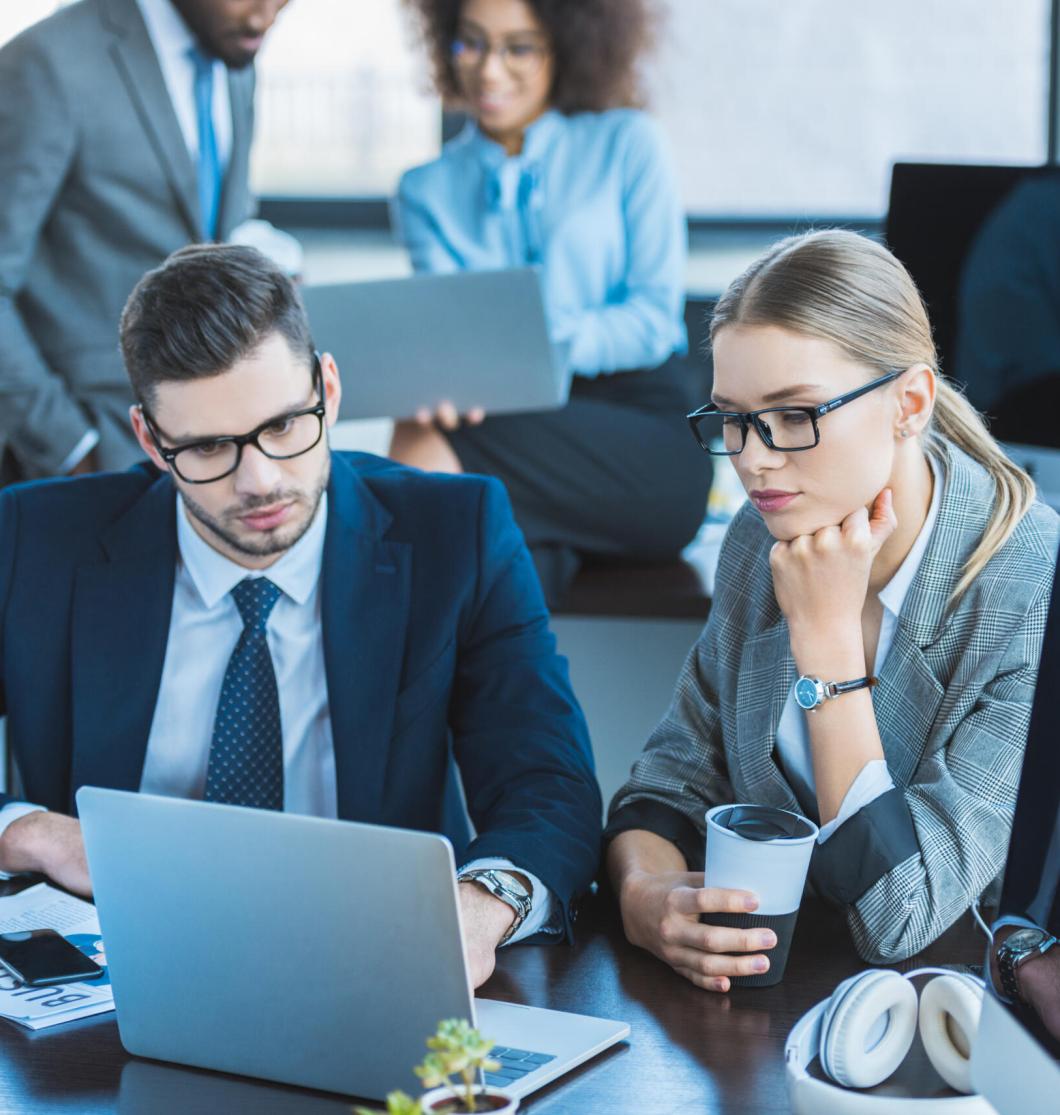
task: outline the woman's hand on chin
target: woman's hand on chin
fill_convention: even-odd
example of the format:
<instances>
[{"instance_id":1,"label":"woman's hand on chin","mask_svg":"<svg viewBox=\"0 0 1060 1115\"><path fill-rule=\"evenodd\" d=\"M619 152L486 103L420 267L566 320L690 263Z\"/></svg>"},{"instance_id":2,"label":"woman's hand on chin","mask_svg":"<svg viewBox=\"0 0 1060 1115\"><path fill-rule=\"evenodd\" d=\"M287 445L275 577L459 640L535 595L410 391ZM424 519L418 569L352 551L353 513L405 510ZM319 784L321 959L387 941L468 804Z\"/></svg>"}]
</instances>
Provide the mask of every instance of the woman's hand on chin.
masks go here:
<instances>
[{"instance_id":1,"label":"woman's hand on chin","mask_svg":"<svg viewBox=\"0 0 1060 1115\"><path fill-rule=\"evenodd\" d=\"M839 525L823 527L814 533L775 543L769 556L777 601L787 620L793 641L816 634L834 639L846 633L860 641L861 618L873 563L880 550L897 526L891 489L887 487L877 495L870 512L862 507L849 514Z\"/></svg>"}]
</instances>

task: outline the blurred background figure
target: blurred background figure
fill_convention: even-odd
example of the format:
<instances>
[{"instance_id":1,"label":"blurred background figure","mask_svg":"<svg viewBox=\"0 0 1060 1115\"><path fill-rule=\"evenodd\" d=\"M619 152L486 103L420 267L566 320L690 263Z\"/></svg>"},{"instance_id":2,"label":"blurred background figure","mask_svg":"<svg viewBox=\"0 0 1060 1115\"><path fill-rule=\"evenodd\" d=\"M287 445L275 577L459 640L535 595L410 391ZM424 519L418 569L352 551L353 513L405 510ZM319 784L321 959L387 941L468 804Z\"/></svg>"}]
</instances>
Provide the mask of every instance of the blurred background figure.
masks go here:
<instances>
[{"instance_id":1,"label":"blurred background figure","mask_svg":"<svg viewBox=\"0 0 1060 1115\"><path fill-rule=\"evenodd\" d=\"M435 83L446 102L464 109L471 119L435 160L404 175L395 206L401 236L419 273L539 266L551 338L564 349L573 380L568 406L556 412L461 419L447 408L397 425L390 450L394 458L430 470L491 473L505 481L551 603L557 600L583 560L670 560L692 539L703 517L712 471L690 440L684 416L696 400L696 383L684 358L687 342L683 318L686 232L683 208L667 152L654 123L637 108L636 66L649 40L649 17L641 0L590 0L577 6L542 0L411 0L433 60Z\"/></svg>"},{"instance_id":2,"label":"blurred background figure","mask_svg":"<svg viewBox=\"0 0 1060 1115\"><path fill-rule=\"evenodd\" d=\"M990 416L992 433L1003 441L1060 448L1060 175L1049 172L1030 176L1017 183L987 218L970 248L959 282L956 357L953 373L966 384L971 401Z\"/></svg>"},{"instance_id":3,"label":"blurred background figure","mask_svg":"<svg viewBox=\"0 0 1060 1115\"><path fill-rule=\"evenodd\" d=\"M185 243L225 238L253 212L247 169L253 128L254 58L286 0L82 0L31 26L0 51L0 284L0 484L40 476L125 467L142 457L129 428L127 412L131 397L116 342L120 310L139 277Z\"/></svg>"}]
</instances>

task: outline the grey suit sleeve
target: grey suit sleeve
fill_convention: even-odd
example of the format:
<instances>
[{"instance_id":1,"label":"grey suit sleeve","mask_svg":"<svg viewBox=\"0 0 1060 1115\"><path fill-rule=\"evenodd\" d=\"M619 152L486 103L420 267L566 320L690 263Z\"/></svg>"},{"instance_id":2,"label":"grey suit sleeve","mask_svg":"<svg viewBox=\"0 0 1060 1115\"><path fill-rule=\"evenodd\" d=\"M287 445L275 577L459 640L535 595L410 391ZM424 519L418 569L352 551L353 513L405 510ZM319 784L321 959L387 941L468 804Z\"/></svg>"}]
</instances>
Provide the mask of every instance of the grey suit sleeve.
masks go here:
<instances>
[{"instance_id":1,"label":"grey suit sleeve","mask_svg":"<svg viewBox=\"0 0 1060 1115\"><path fill-rule=\"evenodd\" d=\"M90 423L68 392L65 383L48 366L20 314L17 301L42 230L76 154L76 108L64 97L62 76L53 63L30 37L21 36L0 52L0 199L0 364L0 445L7 443L28 475L53 474L90 428Z\"/></svg>"},{"instance_id":2,"label":"grey suit sleeve","mask_svg":"<svg viewBox=\"0 0 1060 1115\"><path fill-rule=\"evenodd\" d=\"M998 671L985 686L944 747L925 756L908 788L887 793L864 809L866 830L853 824L861 814L844 824L815 854L815 885L828 892L821 880L830 874L835 898L848 903L848 922L859 953L869 962L891 962L917 953L953 923L1004 869L1049 603L1048 585L1037 596L1022 625L998 660ZM885 858L904 845L909 853L864 890L851 883L851 865L870 848Z\"/></svg>"},{"instance_id":3,"label":"grey suit sleeve","mask_svg":"<svg viewBox=\"0 0 1060 1115\"><path fill-rule=\"evenodd\" d=\"M617 792L610 807L604 840L611 840L621 832L635 829L651 831L677 845L690 868L701 868L703 858L704 813L710 806L733 799L723 746L717 682L716 612L712 612L704 630L686 659L669 708L632 768L630 778Z\"/></svg>"}]
</instances>

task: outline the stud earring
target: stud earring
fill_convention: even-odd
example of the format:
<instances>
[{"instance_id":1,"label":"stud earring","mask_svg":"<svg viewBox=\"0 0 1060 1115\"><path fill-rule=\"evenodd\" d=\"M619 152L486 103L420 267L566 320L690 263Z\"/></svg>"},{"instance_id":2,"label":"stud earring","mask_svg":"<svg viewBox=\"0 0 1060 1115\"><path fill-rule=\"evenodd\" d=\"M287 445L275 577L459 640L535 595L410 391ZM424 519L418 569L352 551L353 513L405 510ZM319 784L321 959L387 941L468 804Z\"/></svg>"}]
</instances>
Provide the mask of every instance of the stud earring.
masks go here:
<instances>
[{"instance_id":1,"label":"stud earring","mask_svg":"<svg viewBox=\"0 0 1060 1115\"><path fill-rule=\"evenodd\" d=\"M903 428L900 431L900 437L903 439L907 439L910 435L910 430Z\"/></svg>"}]
</instances>

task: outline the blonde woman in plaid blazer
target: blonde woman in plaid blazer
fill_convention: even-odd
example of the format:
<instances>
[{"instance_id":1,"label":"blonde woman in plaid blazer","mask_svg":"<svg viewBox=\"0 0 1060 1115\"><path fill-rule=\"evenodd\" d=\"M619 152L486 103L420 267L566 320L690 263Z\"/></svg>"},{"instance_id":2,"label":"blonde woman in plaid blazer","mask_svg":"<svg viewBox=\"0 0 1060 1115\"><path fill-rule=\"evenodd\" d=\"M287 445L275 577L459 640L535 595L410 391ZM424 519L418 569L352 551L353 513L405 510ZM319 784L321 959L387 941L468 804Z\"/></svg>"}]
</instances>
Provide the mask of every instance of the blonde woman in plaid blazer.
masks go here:
<instances>
[{"instance_id":1,"label":"blonde woman in plaid blazer","mask_svg":"<svg viewBox=\"0 0 1060 1115\"><path fill-rule=\"evenodd\" d=\"M729 528L718 567L712 613L679 678L671 706L610 807L607 862L630 940L659 956L698 986L724 992L731 977L767 970L773 932L708 924L712 913L745 913L756 905L751 894L703 887L704 812L716 803L756 802L804 812L823 825L809 876L816 891L842 905L858 952L872 962L897 960L923 949L996 882L1004 865L1060 534L1057 516L1036 498L1029 478L1005 458L970 405L939 376L926 310L906 270L885 248L853 233L829 231L782 241L737 279L719 302L712 324L715 370L713 404L695 424L702 442L727 449L751 499ZM793 704L792 687L800 674L828 681L868 680L806 713Z\"/></svg>"}]
</instances>

